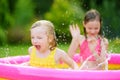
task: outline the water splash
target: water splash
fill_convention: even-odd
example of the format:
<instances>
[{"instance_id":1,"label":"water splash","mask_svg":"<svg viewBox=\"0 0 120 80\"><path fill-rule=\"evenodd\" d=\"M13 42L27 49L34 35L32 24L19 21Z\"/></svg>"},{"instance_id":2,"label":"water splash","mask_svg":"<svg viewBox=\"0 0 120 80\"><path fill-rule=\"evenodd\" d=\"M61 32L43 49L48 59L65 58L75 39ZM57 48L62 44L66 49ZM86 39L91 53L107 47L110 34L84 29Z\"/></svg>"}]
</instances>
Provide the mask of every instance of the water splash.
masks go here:
<instances>
[{"instance_id":1,"label":"water splash","mask_svg":"<svg viewBox=\"0 0 120 80\"><path fill-rule=\"evenodd\" d=\"M94 68L89 68L87 65L87 63L89 60L90 59L95 55L92 55L88 57L82 64L79 69L81 70L85 68L87 70L95 70L99 68L101 66L106 64L105 69L106 70L108 70L108 60L110 60L110 56L107 56L107 57L104 61L97 64L97 66L92 67ZM99 59L100 59L100 58L99 57ZM101 57L101 59L102 59L102 58ZM82 61L81 60L81 62L82 62Z\"/></svg>"},{"instance_id":2,"label":"water splash","mask_svg":"<svg viewBox=\"0 0 120 80\"><path fill-rule=\"evenodd\" d=\"M100 68L101 66L105 65L104 69L107 70L108 70L108 60L110 60L110 56L108 55L106 54L108 54L106 48L105 44L103 38L101 41L101 51L99 56L96 52L95 50L92 55L87 58L83 63L82 61L82 66L81 64L80 69L84 69L85 68L89 70L94 70L95 69L96 70ZM91 65L93 66L90 68L89 67L87 64L88 64L88 61L93 57L95 57L95 66Z\"/></svg>"},{"instance_id":3,"label":"water splash","mask_svg":"<svg viewBox=\"0 0 120 80\"><path fill-rule=\"evenodd\" d=\"M5 55L6 53L5 57L8 57L9 55L9 48L5 48Z\"/></svg>"},{"instance_id":4,"label":"water splash","mask_svg":"<svg viewBox=\"0 0 120 80\"><path fill-rule=\"evenodd\" d=\"M3 63L8 64L18 64L16 60L14 60L10 55L9 57L10 53L10 50L8 46L4 48L1 48L0 49L2 49L3 53L3 57L2 55L3 58L1 58L3 62Z\"/></svg>"}]
</instances>

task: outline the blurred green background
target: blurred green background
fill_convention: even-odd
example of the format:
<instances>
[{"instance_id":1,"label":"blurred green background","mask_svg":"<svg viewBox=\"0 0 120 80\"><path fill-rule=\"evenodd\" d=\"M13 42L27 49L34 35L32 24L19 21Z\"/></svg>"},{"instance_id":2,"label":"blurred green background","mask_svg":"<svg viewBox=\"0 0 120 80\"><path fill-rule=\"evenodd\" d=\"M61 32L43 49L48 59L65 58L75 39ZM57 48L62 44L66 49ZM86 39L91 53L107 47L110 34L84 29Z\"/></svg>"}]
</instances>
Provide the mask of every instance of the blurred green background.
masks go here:
<instances>
[{"instance_id":1,"label":"blurred green background","mask_svg":"<svg viewBox=\"0 0 120 80\"><path fill-rule=\"evenodd\" d=\"M75 24L77 23L80 27L82 35L83 33L83 28L82 23L85 12L93 8L93 9L97 9L101 14L103 23L102 26L104 36L109 39L109 44L110 42L109 48L109 52L118 53L120 53L120 31L119 33L120 27L120 5L119 0L26 0L28 1L22 0L0 0L0 57L28 54L27 51L28 47L31 45L30 40L30 35L29 30L31 26L35 21L43 19L49 20L53 22L55 26L55 29L57 37L58 43L58 47L59 47L67 52L71 40L71 36L69 30L69 25L74 23Z\"/></svg>"}]
</instances>

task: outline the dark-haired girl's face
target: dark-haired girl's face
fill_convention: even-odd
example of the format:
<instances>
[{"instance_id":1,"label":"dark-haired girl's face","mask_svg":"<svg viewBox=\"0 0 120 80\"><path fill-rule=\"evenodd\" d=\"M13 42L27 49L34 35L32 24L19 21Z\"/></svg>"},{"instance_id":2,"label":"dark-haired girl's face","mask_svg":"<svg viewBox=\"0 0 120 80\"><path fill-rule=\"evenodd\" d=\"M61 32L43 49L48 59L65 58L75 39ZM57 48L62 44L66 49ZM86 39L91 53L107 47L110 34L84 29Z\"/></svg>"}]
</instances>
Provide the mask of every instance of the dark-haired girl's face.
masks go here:
<instances>
[{"instance_id":1,"label":"dark-haired girl's face","mask_svg":"<svg viewBox=\"0 0 120 80\"><path fill-rule=\"evenodd\" d=\"M100 21L94 20L95 21L90 21L85 24L83 24L86 30L87 35L90 36L94 37L97 36L100 30Z\"/></svg>"}]
</instances>

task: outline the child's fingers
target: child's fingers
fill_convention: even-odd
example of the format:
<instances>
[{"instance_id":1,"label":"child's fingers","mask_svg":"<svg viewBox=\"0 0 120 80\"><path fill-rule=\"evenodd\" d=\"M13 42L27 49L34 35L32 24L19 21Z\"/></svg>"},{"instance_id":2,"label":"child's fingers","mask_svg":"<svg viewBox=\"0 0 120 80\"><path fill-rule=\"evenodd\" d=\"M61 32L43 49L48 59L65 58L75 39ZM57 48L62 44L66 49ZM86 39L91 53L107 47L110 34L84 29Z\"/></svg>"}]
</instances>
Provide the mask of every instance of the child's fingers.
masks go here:
<instances>
[{"instance_id":1,"label":"child's fingers","mask_svg":"<svg viewBox=\"0 0 120 80\"><path fill-rule=\"evenodd\" d=\"M79 28L77 24L73 24L71 25L70 26L70 31L73 32L79 32L80 34L80 32Z\"/></svg>"},{"instance_id":2,"label":"child's fingers","mask_svg":"<svg viewBox=\"0 0 120 80\"><path fill-rule=\"evenodd\" d=\"M71 25L72 29L72 30L76 30L77 28L77 27L75 24Z\"/></svg>"},{"instance_id":3,"label":"child's fingers","mask_svg":"<svg viewBox=\"0 0 120 80\"><path fill-rule=\"evenodd\" d=\"M72 25L70 25L70 32L72 32L73 28L72 30Z\"/></svg>"},{"instance_id":4,"label":"child's fingers","mask_svg":"<svg viewBox=\"0 0 120 80\"><path fill-rule=\"evenodd\" d=\"M75 30L75 28L74 24L72 25L70 25L70 30L73 31Z\"/></svg>"},{"instance_id":5,"label":"child's fingers","mask_svg":"<svg viewBox=\"0 0 120 80\"><path fill-rule=\"evenodd\" d=\"M74 32L74 28L73 25L70 25L70 32L73 37Z\"/></svg>"},{"instance_id":6,"label":"child's fingers","mask_svg":"<svg viewBox=\"0 0 120 80\"><path fill-rule=\"evenodd\" d=\"M77 32L81 33L80 32L80 30L78 25L76 23L76 28Z\"/></svg>"}]
</instances>

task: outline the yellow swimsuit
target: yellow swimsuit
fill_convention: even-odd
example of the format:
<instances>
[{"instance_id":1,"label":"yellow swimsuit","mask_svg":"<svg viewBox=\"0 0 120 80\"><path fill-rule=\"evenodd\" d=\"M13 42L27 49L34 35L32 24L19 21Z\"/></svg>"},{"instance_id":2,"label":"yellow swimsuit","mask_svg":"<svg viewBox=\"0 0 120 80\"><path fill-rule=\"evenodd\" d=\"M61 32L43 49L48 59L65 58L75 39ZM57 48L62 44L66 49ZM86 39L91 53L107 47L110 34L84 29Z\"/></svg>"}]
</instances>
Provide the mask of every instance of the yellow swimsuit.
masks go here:
<instances>
[{"instance_id":1,"label":"yellow swimsuit","mask_svg":"<svg viewBox=\"0 0 120 80\"><path fill-rule=\"evenodd\" d=\"M50 68L56 68L55 58L54 58L56 50L56 48L52 51L51 52L46 58L41 58L36 55L36 48L34 46L32 49L32 52L30 56L30 65L36 67Z\"/></svg>"},{"instance_id":2,"label":"yellow swimsuit","mask_svg":"<svg viewBox=\"0 0 120 80\"><path fill-rule=\"evenodd\" d=\"M36 49L34 46L32 49L32 52L30 56L30 66L38 67L47 68L68 68L68 65L64 64L65 63L57 64L56 65L55 58L54 57L56 52L56 48L50 52L50 54L45 58L41 58L36 55Z\"/></svg>"}]
</instances>

